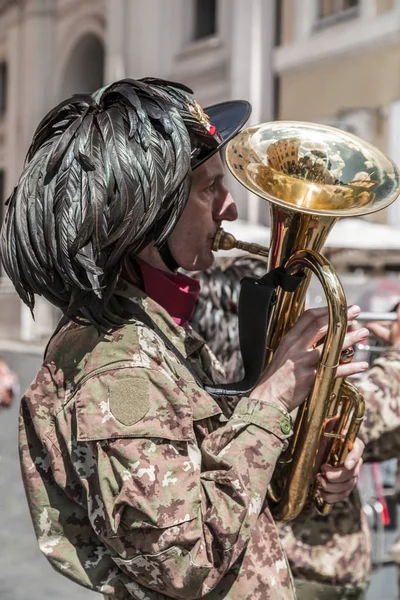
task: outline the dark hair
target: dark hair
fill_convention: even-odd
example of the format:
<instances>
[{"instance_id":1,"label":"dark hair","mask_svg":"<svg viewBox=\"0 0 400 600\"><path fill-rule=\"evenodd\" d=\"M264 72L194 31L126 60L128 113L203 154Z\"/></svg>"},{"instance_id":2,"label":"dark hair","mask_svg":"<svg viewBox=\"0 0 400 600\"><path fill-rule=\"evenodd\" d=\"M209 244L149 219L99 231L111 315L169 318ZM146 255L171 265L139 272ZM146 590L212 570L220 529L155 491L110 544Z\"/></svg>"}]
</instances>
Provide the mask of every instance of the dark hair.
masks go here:
<instances>
[{"instance_id":1,"label":"dark hair","mask_svg":"<svg viewBox=\"0 0 400 600\"><path fill-rule=\"evenodd\" d=\"M42 295L76 321L86 320L101 329L118 323L109 302L121 271L122 259L128 255L136 255L152 241L159 247L165 242L180 216L188 199L191 158L219 145L196 116L197 105L188 94L192 91L180 84L147 78L142 80L122 80L91 94L78 94L64 101L46 115L38 127L28 152L26 166L8 202L9 208L2 234L2 258L5 269L21 298L33 312L36 294Z\"/></svg>"}]
</instances>

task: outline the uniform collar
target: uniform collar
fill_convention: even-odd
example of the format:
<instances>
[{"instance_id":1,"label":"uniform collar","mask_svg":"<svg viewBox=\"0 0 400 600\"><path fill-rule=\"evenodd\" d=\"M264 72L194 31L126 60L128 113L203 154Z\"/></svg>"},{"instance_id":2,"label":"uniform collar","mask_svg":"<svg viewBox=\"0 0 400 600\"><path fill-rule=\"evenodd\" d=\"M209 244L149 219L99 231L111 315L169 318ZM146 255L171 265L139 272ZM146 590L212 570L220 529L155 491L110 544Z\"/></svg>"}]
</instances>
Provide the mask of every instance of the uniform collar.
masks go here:
<instances>
[{"instance_id":1,"label":"uniform collar","mask_svg":"<svg viewBox=\"0 0 400 600\"><path fill-rule=\"evenodd\" d=\"M141 289L142 284L137 269L129 267L125 269L124 277L120 279L115 292L118 295L124 296L137 303L143 308L156 324L171 340L176 347L186 358L196 352L203 347L205 343L201 336L192 329L190 325L183 327L177 324L167 310L157 301Z\"/></svg>"},{"instance_id":2,"label":"uniform collar","mask_svg":"<svg viewBox=\"0 0 400 600\"><path fill-rule=\"evenodd\" d=\"M200 283L196 280L181 273L169 273L155 268L143 260L137 259L137 263L141 271L142 287L147 295L155 301L167 311L177 325L187 327L194 311L195 306L200 290Z\"/></svg>"}]
</instances>

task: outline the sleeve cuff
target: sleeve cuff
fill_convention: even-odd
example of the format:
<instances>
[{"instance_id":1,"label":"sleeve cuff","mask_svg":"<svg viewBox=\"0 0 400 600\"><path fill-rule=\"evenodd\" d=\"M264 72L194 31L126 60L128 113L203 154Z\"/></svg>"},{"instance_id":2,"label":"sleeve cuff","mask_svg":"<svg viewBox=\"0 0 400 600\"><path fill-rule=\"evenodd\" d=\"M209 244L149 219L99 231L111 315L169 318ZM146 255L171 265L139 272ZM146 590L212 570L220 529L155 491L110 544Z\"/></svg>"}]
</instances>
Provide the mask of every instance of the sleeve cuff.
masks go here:
<instances>
[{"instance_id":1,"label":"sleeve cuff","mask_svg":"<svg viewBox=\"0 0 400 600\"><path fill-rule=\"evenodd\" d=\"M244 420L260 427L273 434L278 438L283 441L287 440L293 433L292 419L289 413L272 403L251 398L244 397L238 403L232 416L232 419Z\"/></svg>"}]
</instances>

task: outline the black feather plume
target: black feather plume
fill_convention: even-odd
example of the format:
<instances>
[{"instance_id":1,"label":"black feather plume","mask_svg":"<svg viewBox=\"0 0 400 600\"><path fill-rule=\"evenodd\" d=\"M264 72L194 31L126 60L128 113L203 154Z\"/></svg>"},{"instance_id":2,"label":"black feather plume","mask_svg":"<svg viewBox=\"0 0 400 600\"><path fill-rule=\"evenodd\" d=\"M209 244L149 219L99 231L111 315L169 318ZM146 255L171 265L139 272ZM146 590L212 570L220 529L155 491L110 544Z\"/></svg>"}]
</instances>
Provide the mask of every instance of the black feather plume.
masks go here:
<instances>
[{"instance_id":1,"label":"black feather plume","mask_svg":"<svg viewBox=\"0 0 400 600\"><path fill-rule=\"evenodd\" d=\"M78 94L62 102L44 117L37 129L27 155L26 166L8 202L9 206L1 237L2 260L6 271L23 301L33 310L35 293L42 295L77 322L90 322L99 329L121 325L121 320L115 313L113 291L120 275L122 262L126 255L134 256L152 241L158 246L162 245L171 233L188 200L191 158L206 148L213 149L217 143L197 117L194 102L186 86L148 77L142 80L122 80L91 94Z\"/></svg>"}]
</instances>

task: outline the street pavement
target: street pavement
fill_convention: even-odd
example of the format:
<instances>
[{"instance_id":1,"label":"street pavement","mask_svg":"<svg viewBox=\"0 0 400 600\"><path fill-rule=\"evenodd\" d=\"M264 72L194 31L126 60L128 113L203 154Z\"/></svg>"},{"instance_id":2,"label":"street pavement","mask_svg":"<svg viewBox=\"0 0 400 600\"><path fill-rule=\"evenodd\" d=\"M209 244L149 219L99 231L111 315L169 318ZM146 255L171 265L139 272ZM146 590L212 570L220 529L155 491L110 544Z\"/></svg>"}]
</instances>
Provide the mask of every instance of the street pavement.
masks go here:
<instances>
[{"instance_id":1,"label":"street pavement","mask_svg":"<svg viewBox=\"0 0 400 600\"><path fill-rule=\"evenodd\" d=\"M82 588L54 571L38 549L26 502L19 469L17 450L17 433L18 401L15 401L11 409L0 411L0 595L0 600L92 600L101 599L101 595ZM366 600L397 600L396 575L396 567L390 566L378 569L372 576L371 583ZM22 394L34 377L40 365L41 359L40 355L11 352L1 352L10 367L18 373ZM391 544L396 534L392 532L386 535L386 547Z\"/></svg>"}]
</instances>

